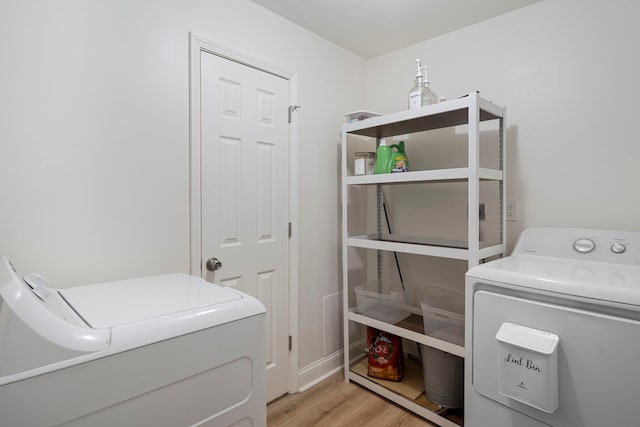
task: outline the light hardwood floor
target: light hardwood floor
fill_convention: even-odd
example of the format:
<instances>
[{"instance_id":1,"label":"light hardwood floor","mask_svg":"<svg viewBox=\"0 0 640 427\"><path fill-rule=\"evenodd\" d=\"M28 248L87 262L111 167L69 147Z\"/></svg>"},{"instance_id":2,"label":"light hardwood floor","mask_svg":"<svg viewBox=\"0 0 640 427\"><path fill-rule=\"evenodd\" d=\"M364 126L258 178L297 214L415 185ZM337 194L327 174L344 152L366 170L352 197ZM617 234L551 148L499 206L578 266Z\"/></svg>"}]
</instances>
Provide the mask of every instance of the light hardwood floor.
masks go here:
<instances>
[{"instance_id":1,"label":"light hardwood floor","mask_svg":"<svg viewBox=\"0 0 640 427\"><path fill-rule=\"evenodd\" d=\"M270 403L267 408L267 427L305 427L309 426L344 427L372 426L381 427L393 426L412 427L422 427L434 425L406 410L356 384L344 382L342 371L334 375L308 390L294 395L286 395Z\"/></svg>"}]
</instances>

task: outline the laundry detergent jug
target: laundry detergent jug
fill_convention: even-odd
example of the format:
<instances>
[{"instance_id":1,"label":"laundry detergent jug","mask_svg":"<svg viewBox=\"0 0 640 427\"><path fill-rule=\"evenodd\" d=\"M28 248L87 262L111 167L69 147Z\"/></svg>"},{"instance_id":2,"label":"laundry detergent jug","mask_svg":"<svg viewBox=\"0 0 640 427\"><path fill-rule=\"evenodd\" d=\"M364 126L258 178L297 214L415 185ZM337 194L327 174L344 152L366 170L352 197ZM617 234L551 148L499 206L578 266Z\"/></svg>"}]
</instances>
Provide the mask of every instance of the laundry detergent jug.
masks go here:
<instances>
[{"instance_id":1,"label":"laundry detergent jug","mask_svg":"<svg viewBox=\"0 0 640 427\"><path fill-rule=\"evenodd\" d=\"M390 172L390 163L392 159L393 152L392 151L392 147L387 145L385 140L381 139L377 149L376 155L375 174L381 174Z\"/></svg>"},{"instance_id":2,"label":"laundry detergent jug","mask_svg":"<svg viewBox=\"0 0 640 427\"><path fill-rule=\"evenodd\" d=\"M398 172L405 172L409 171L409 162L407 156L405 152L404 141L400 141L399 144L395 144L391 146L391 158L390 162L389 171L393 173Z\"/></svg>"}]
</instances>

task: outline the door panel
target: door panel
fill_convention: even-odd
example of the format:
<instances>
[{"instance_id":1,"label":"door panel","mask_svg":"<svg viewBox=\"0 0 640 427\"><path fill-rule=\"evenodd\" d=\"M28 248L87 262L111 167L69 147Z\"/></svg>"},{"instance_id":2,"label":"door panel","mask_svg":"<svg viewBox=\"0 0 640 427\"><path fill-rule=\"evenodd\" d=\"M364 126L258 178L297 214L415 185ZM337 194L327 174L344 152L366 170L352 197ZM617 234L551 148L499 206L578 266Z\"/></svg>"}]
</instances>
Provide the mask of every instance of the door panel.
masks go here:
<instances>
[{"instance_id":1,"label":"door panel","mask_svg":"<svg viewBox=\"0 0 640 427\"><path fill-rule=\"evenodd\" d=\"M206 52L201 52L201 216L203 266L207 258L216 257L222 262L222 268L214 272L204 272L206 279L227 286L232 286L259 299L267 309L267 398L271 400L287 392L289 384L288 317L288 139L287 107L288 103L288 80L276 76Z\"/></svg>"}]
</instances>

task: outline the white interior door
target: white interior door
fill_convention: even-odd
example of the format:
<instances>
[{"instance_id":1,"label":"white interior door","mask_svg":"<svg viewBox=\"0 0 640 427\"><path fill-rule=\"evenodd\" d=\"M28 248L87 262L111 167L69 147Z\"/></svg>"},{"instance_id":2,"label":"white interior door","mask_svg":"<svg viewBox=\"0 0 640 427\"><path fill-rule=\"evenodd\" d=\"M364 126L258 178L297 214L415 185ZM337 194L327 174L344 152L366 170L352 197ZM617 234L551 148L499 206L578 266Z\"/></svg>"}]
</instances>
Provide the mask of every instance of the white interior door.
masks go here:
<instances>
[{"instance_id":1,"label":"white interior door","mask_svg":"<svg viewBox=\"0 0 640 427\"><path fill-rule=\"evenodd\" d=\"M201 238L203 275L210 281L226 286L231 286L258 298L267 308L267 399L271 400L287 392L289 387L288 274L288 152L288 80L216 55L201 51L201 139ZM220 261L222 268L209 272L205 267L207 260L214 257Z\"/></svg>"}]
</instances>

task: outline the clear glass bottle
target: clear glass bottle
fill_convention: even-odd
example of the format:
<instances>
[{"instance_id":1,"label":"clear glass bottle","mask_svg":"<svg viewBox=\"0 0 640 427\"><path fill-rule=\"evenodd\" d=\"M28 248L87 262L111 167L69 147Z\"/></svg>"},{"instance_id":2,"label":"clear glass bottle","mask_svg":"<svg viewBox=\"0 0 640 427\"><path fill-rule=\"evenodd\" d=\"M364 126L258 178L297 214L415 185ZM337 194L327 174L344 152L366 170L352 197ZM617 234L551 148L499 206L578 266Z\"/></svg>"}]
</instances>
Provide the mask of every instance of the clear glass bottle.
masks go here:
<instances>
[{"instance_id":1,"label":"clear glass bottle","mask_svg":"<svg viewBox=\"0 0 640 427\"><path fill-rule=\"evenodd\" d=\"M410 109L419 108L424 106L433 104L438 102L438 98L431 90L429 86L429 81L425 78L427 66L421 66L421 59L417 59L417 70L413 88L410 90L408 100L408 108ZM425 70L425 75L423 75L423 70Z\"/></svg>"}]
</instances>

